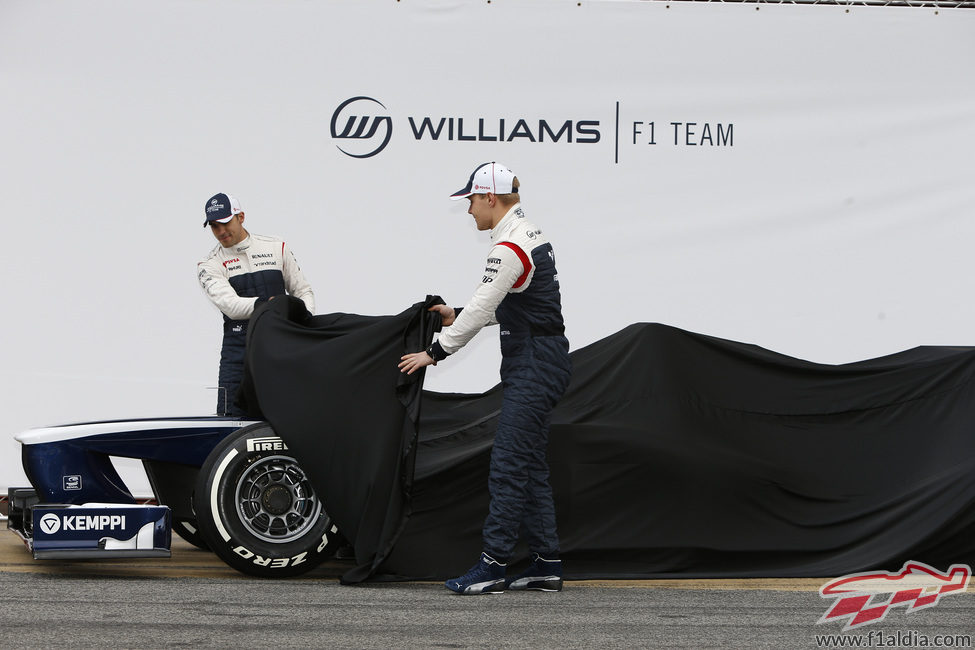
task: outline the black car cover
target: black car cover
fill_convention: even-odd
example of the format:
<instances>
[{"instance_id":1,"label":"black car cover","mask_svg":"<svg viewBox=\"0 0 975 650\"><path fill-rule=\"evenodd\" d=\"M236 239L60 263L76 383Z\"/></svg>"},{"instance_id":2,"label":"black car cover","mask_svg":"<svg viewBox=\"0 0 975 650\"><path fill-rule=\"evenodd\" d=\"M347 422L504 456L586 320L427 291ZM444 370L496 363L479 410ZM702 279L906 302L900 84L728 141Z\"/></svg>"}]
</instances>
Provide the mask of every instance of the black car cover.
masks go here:
<instances>
[{"instance_id":1,"label":"black car cover","mask_svg":"<svg viewBox=\"0 0 975 650\"><path fill-rule=\"evenodd\" d=\"M331 518L354 547L358 566L344 578L355 583L374 573L391 549L409 515L409 503L423 372L407 377L396 368L403 351L426 349L440 325L440 315L428 312L427 307L443 301L432 297L395 316L364 316L340 313L310 316L299 299L281 296L256 309L249 326L244 378L238 398L249 416L267 420L293 453L308 476Z\"/></svg>"},{"instance_id":2,"label":"black car cover","mask_svg":"<svg viewBox=\"0 0 975 650\"><path fill-rule=\"evenodd\" d=\"M975 561L975 348L926 346L872 360L840 365L823 365L784 356L755 346L646 323L634 325L572 353L573 381L553 415L549 454L566 577L771 577L834 576L872 569L897 569L909 559L939 567ZM398 315L381 317L333 314L308 318L291 300L273 300L253 317L249 335L245 393L252 412L267 419L295 453L338 526L355 545L357 566L342 578L346 583L379 578L444 578L463 573L477 557L487 504L487 471L495 423L501 402L500 385L482 394L443 394L420 390L420 377L404 377L396 368L400 355L427 347L440 320L425 309L439 299L429 298ZM518 548L514 570L528 551Z\"/></svg>"}]
</instances>

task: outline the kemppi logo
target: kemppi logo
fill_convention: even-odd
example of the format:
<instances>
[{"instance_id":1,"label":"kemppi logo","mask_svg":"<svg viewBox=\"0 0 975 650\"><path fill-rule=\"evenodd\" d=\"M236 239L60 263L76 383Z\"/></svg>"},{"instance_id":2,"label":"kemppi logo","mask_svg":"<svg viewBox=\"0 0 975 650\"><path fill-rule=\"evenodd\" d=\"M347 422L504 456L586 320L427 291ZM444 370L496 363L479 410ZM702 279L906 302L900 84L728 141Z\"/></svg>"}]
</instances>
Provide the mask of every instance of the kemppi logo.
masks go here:
<instances>
[{"instance_id":1,"label":"kemppi logo","mask_svg":"<svg viewBox=\"0 0 975 650\"><path fill-rule=\"evenodd\" d=\"M48 513L43 516L40 521L40 527L43 532L47 534L53 534L59 531L61 527L60 517L52 513Z\"/></svg>"},{"instance_id":2,"label":"kemppi logo","mask_svg":"<svg viewBox=\"0 0 975 650\"><path fill-rule=\"evenodd\" d=\"M46 534L53 534L62 529L66 531L84 531L121 530L126 528L126 515L66 515L61 517L53 513L47 513L40 518L40 530Z\"/></svg>"},{"instance_id":3,"label":"kemppi logo","mask_svg":"<svg viewBox=\"0 0 975 650\"><path fill-rule=\"evenodd\" d=\"M392 119L388 116L372 116L366 113L369 108L376 109L368 104L376 104L385 111L386 107L376 99L364 96L357 96L342 102L334 112L331 119L330 128L332 139L353 141L344 147L336 145L341 152L353 158L369 158L381 152L389 143L392 133ZM357 105L366 114L358 115L353 104ZM345 123L340 132L339 123Z\"/></svg>"}]
</instances>

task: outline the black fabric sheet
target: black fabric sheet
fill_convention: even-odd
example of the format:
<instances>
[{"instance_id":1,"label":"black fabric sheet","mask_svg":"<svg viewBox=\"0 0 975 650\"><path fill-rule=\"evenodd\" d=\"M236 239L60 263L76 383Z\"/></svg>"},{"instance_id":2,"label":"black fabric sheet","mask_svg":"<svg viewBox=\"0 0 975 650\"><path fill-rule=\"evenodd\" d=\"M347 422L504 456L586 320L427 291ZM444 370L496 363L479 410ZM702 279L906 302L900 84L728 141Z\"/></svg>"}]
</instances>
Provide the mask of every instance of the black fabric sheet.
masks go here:
<instances>
[{"instance_id":1,"label":"black fabric sheet","mask_svg":"<svg viewBox=\"0 0 975 650\"><path fill-rule=\"evenodd\" d=\"M751 345L695 334L659 324L636 324L571 354L574 380L553 415L549 454L566 577L825 577L872 569L896 569L909 559L940 566L975 562L975 347L921 347L874 360L835 366L798 360ZM421 392L417 380L406 381L395 368L399 355L426 347L437 323L425 317L424 302L391 318L332 314L301 323L288 321L285 306L271 304L252 321L248 353L252 401L295 452L339 527L355 544L358 567L343 578L348 583L379 577L443 579L466 571L480 552L480 531L487 509L487 472L494 427L501 402L501 386L477 395ZM519 548L512 571L524 562L528 549Z\"/></svg>"},{"instance_id":2,"label":"black fabric sheet","mask_svg":"<svg viewBox=\"0 0 975 650\"><path fill-rule=\"evenodd\" d=\"M440 323L439 315L427 312L427 307L443 301L432 297L394 316L367 316L339 313L309 317L301 300L281 295L256 310L249 325L245 372L240 398L249 416L266 419L294 453L334 522L353 545L358 566L346 575L347 581L358 582L373 574L388 553L409 513L407 496L411 486L422 373L406 376L396 368L404 349L417 350L427 347Z\"/></svg>"}]
</instances>

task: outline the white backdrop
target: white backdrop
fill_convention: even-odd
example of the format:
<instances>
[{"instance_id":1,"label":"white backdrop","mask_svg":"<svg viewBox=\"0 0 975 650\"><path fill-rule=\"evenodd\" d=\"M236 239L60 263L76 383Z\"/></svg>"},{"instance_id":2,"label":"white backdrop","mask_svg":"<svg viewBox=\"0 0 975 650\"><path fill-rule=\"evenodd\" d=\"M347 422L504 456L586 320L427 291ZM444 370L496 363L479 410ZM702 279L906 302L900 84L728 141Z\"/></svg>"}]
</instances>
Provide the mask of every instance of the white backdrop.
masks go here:
<instances>
[{"instance_id":1,"label":"white backdrop","mask_svg":"<svg viewBox=\"0 0 975 650\"><path fill-rule=\"evenodd\" d=\"M525 212L545 230L557 249L568 337L576 349L637 321L656 321L825 363L845 363L925 344L975 345L975 306L971 297L975 128L975 11L943 9L552 0L291 2L240 0L152 3L1 0L0 10L0 212L6 236L0 425L0 486L24 484L14 433L36 426L95 419L212 413L221 319L196 284L195 264L215 243L202 224L204 200L218 190L236 194L243 203L250 231L286 238L315 289L319 312L395 313L433 292L461 306L480 279L488 238L475 230L464 203L446 200L478 163L498 159L514 169L522 182ZM498 381L497 333L488 330L457 356L428 373L427 387L439 391L482 391ZM372 138L338 138L349 115L368 116L377 129ZM443 126L438 139L415 131L425 118Z\"/></svg>"}]
</instances>

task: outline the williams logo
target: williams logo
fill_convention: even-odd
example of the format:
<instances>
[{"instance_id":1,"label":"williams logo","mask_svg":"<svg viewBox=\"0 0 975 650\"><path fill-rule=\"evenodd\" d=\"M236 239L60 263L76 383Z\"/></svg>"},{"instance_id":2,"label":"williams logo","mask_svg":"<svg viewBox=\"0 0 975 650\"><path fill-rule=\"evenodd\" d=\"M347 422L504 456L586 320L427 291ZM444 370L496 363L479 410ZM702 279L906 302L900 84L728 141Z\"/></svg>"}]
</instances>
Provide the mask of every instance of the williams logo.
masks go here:
<instances>
[{"instance_id":1,"label":"williams logo","mask_svg":"<svg viewBox=\"0 0 975 650\"><path fill-rule=\"evenodd\" d=\"M421 116L409 115L407 119L410 135L416 140L459 142L469 141L484 142L576 143L583 144L601 142L600 120L505 118L432 116L428 115ZM372 97L356 96L342 102L332 114L330 129L332 139L344 141L336 147L351 158L367 158L377 155L389 144L392 134L392 116L374 114L380 109L387 110L382 103Z\"/></svg>"},{"instance_id":2,"label":"williams logo","mask_svg":"<svg viewBox=\"0 0 975 650\"><path fill-rule=\"evenodd\" d=\"M369 158L381 152L388 144L392 135L392 121L390 116L371 116L369 112L375 112L377 106L385 111L385 106L373 98L362 96L357 96L342 102L332 115L330 129L332 138L349 141L347 145L336 147L343 153L354 158Z\"/></svg>"},{"instance_id":3,"label":"williams logo","mask_svg":"<svg viewBox=\"0 0 975 650\"><path fill-rule=\"evenodd\" d=\"M399 138L411 138L417 142L457 143L462 142L491 143L517 143L538 146L612 145L613 163L620 164L622 146L627 148L630 156L646 155L646 152L695 147L721 149L734 147L734 123L699 118L685 119L683 115L655 117L642 108L628 117L621 113L621 101L615 101L615 118L608 121L593 115L586 116L569 114L540 116L525 113L501 116L402 115L397 117ZM370 158L382 152L392 140L393 119L383 103L371 97L355 96L340 103L331 116L330 134L340 152L354 158Z\"/></svg>"}]
</instances>

